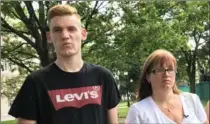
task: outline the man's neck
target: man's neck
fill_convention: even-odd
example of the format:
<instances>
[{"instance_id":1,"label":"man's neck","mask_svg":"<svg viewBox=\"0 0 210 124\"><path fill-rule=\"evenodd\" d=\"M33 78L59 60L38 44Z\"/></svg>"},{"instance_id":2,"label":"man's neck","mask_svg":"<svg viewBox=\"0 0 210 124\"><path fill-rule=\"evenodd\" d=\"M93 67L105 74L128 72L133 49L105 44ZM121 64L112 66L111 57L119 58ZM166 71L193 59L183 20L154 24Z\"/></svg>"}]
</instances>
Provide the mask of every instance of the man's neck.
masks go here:
<instances>
[{"instance_id":1,"label":"man's neck","mask_svg":"<svg viewBox=\"0 0 210 124\"><path fill-rule=\"evenodd\" d=\"M56 65L62 70L66 72L76 72L80 71L82 67L84 62L83 61L81 57L78 58L74 57L66 58L58 57L55 62Z\"/></svg>"}]
</instances>

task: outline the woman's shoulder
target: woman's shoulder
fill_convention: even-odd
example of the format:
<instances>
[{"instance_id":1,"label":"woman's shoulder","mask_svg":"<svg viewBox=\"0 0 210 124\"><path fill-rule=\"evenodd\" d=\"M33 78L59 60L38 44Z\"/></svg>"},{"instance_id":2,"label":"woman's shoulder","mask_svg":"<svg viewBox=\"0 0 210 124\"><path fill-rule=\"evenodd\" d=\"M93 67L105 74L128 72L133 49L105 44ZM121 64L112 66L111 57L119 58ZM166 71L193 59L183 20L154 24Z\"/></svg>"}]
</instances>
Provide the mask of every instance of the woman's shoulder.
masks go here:
<instances>
[{"instance_id":1,"label":"woman's shoulder","mask_svg":"<svg viewBox=\"0 0 210 124\"><path fill-rule=\"evenodd\" d=\"M152 103L152 98L150 97L148 97L144 99L135 103L130 107L126 120L127 123L125 124L133 123L131 124L137 123L135 124L142 122L144 123L149 122L156 117L155 116L154 114L156 109L154 107Z\"/></svg>"},{"instance_id":2,"label":"woman's shoulder","mask_svg":"<svg viewBox=\"0 0 210 124\"><path fill-rule=\"evenodd\" d=\"M148 111L148 108L151 108L151 97L148 97L135 103L131 106L131 109L134 109L138 111L138 110L143 112L144 111Z\"/></svg>"},{"instance_id":3,"label":"woman's shoulder","mask_svg":"<svg viewBox=\"0 0 210 124\"><path fill-rule=\"evenodd\" d=\"M197 95L195 93L185 92L181 92L180 95L186 96L187 95Z\"/></svg>"},{"instance_id":4,"label":"woman's shoulder","mask_svg":"<svg viewBox=\"0 0 210 124\"><path fill-rule=\"evenodd\" d=\"M188 92L184 92L180 93L180 95L187 99L193 100L194 101L199 100L199 96L197 94Z\"/></svg>"}]
</instances>

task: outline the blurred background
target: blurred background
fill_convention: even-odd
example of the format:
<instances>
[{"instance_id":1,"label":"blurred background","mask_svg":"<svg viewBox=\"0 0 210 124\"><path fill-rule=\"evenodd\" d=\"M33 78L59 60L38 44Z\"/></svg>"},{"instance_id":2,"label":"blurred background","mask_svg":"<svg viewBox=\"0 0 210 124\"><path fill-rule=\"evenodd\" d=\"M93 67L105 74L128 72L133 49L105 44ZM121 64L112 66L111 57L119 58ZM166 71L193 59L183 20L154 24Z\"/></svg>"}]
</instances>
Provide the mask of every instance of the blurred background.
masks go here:
<instances>
[{"instance_id":1,"label":"blurred background","mask_svg":"<svg viewBox=\"0 0 210 124\"><path fill-rule=\"evenodd\" d=\"M111 70L116 80L122 96L122 101L118 107L119 115L121 123L126 116L129 106L136 101L136 93L138 85L138 81L141 73L141 69L146 57L154 50L161 48L171 51L177 59L178 64L177 75L177 83L180 90L198 94L204 106L210 97L209 93L210 85L210 1L136 1L55 1L1 1L1 119L3 124L10 123L15 123L15 119L7 114L11 104L23 82L26 76L33 71L46 66L54 61L56 57L52 44L48 44L46 38L46 32L48 31L47 12L51 6L58 4L69 4L77 8L82 20L82 24L88 30L88 36L87 40L83 42L82 46L83 58L86 62L102 65Z\"/></svg>"}]
</instances>

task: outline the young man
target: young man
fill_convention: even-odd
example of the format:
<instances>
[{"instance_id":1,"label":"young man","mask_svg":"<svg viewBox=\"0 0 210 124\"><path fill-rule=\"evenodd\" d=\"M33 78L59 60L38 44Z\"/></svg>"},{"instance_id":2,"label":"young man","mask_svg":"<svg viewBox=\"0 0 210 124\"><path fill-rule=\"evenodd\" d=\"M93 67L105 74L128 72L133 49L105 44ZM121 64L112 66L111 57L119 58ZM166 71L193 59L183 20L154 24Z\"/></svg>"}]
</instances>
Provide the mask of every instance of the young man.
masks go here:
<instances>
[{"instance_id":1,"label":"young man","mask_svg":"<svg viewBox=\"0 0 210 124\"><path fill-rule=\"evenodd\" d=\"M120 96L114 79L110 71L100 66L84 63L81 56L81 41L86 40L87 34L86 30L81 25L80 17L78 14L76 9L68 5L56 5L49 10L48 17L50 31L47 34L48 41L54 44L56 52L57 58L55 62L44 68L34 72L27 77L16 98L9 112L13 116L18 118L18 124L36 124L34 123L43 124L104 124L111 123L113 124L118 123L117 111L117 107L116 107L120 100Z\"/></svg>"}]
</instances>

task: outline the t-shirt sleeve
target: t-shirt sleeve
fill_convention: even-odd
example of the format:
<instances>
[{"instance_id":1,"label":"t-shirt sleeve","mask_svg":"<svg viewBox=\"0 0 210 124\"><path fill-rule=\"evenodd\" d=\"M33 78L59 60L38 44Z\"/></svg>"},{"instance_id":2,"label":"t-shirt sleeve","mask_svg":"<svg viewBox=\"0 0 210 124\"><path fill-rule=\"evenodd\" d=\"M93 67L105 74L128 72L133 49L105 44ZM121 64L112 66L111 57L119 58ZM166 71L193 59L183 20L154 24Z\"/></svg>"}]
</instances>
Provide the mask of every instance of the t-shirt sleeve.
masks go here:
<instances>
[{"instance_id":1,"label":"t-shirt sleeve","mask_svg":"<svg viewBox=\"0 0 210 124\"><path fill-rule=\"evenodd\" d=\"M207 119L207 117L203 106L200 99L197 94L194 94L194 96L196 108L195 107L196 114L199 120L204 123Z\"/></svg>"},{"instance_id":2,"label":"t-shirt sleeve","mask_svg":"<svg viewBox=\"0 0 210 124\"><path fill-rule=\"evenodd\" d=\"M138 109L133 105L132 105L129 110L125 121L125 124L140 124L140 119Z\"/></svg>"},{"instance_id":3,"label":"t-shirt sleeve","mask_svg":"<svg viewBox=\"0 0 210 124\"><path fill-rule=\"evenodd\" d=\"M19 117L22 118L30 120L36 120L36 115L37 111L36 107L36 100L35 87L33 82L31 76L27 76L27 77L24 82L15 99L9 111L9 114L17 118Z\"/></svg>"},{"instance_id":4,"label":"t-shirt sleeve","mask_svg":"<svg viewBox=\"0 0 210 124\"><path fill-rule=\"evenodd\" d=\"M121 99L121 98L116 82L114 78L111 73L112 72L108 72L105 77L106 79L105 78L106 82L104 83L107 83L108 87L107 86L108 93L107 98L108 96L108 109L111 109L117 106L119 103Z\"/></svg>"}]
</instances>

